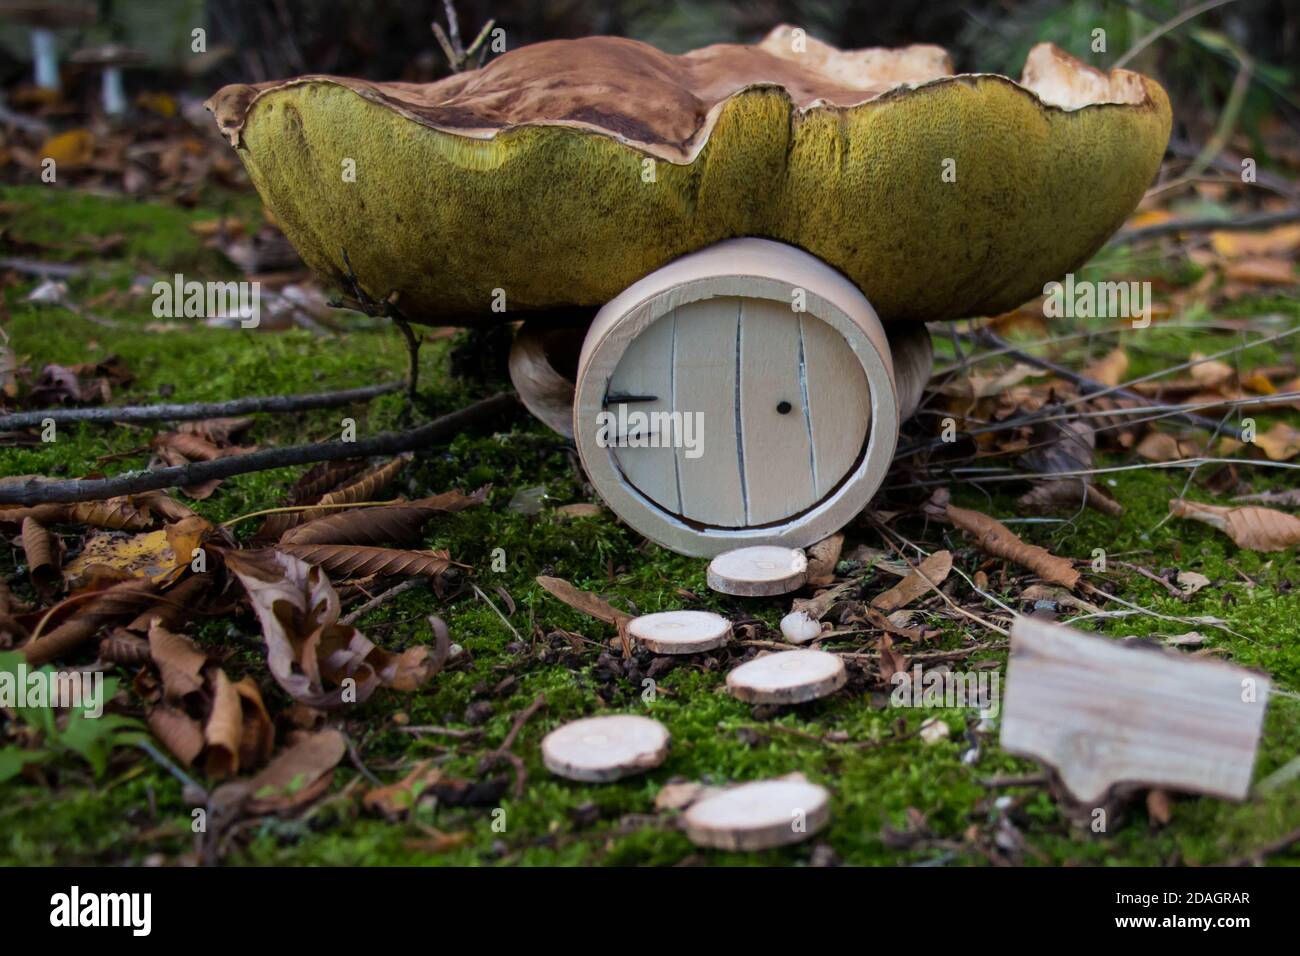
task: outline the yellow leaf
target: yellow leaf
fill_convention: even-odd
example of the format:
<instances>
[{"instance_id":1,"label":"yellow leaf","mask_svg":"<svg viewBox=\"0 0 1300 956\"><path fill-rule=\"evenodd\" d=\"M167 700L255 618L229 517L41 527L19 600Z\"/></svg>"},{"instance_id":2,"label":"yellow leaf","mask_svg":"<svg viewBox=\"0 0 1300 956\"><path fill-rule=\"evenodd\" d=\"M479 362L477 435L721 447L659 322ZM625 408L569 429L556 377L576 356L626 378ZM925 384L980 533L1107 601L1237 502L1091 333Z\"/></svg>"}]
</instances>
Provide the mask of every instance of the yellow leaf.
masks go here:
<instances>
[{"instance_id":1,"label":"yellow leaf","mask_svg":"<svg viewBox=\"0 0 1300 956\"><path fill-rule=\"evenodd\" d=\"M99 533L90 538L80 554L65 566L64 573L70 587L76 587L80 582L88 579L93 567L108 567L135 577L161 583L175 576L178 570L176 557L169 543L167 529L127 536L116 533Z\"/></svg>"},{"instance_id":2,"label":"yellow leaf","mask_svg":"<svg viewBox=\"0 0 1300 956\"><path fill-rule=\"evenodd\" d=\"M1244 256L1263 256L1284 254L1296 251L1300 246L1300 223L1280 226L1265 231L1245 232L1235 232L1219 231L1212 233L1211 239L1214 250L1224 257L1233 258Z\"/></svg>"},{"instance_id":3,"label":"yellow leaf","mask_svg":"<svg viewBox=\"0 0 1300 956\"><path fill-rule=\"evenodd\" d=\"M1135 229L1158 225L1171 220L1173 215L1165 209L1154 209L1134 215L1128 222L1128 228Z\"/></svg>"},{"instance_id":4,"label":"yellow leaf","mask_svg":"<svg viewBox=\"0 0 1300 956\"><path fill-rule=\"evenodd\" d=\"M53 136L41 146L40 155L42 159L49 158L54 160L58 167L65 169L74 169L86 165L92 159L95 142L94 136L90 131L83 129L75 129Z\"/></svg>"},{"instance_id":5,"label":"yellow leaf","mask_svg":"<svg viewBox=\"0 0 1300 956\"><path fill-rule=\"evenodd\" d=\"M1268 431L1256 435L1254 442L1271 461L1287 461L1300 453L1300 430L1284 422L1277 422Z\"/></svg>"},{"instance_id":6,"label":"yellow leaf","mask_svg":"<svg viewBox=\"0 0 1300 956\"><path fill-rule=\"evenodd\" d=\"M1265 395L1275 394L1277 390L1272 384L1267 376L1260 372L1255 372L1243 379L1241 383L1243 387L1258 394Z\"/></svg>"}]
</instances>

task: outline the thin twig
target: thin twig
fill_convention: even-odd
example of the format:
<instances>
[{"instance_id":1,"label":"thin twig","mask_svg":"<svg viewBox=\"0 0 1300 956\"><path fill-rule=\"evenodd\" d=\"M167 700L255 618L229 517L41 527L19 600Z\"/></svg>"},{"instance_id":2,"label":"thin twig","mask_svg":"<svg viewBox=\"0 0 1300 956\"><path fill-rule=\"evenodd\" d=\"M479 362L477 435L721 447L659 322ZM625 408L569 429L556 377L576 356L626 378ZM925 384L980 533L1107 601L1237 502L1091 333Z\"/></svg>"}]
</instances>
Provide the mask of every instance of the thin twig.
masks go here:
<instances>
[{"instance_id":1,"label":"thin twig","mask_svg":"<svg viewBox=\"0 0 1300 956\"><path fill-rule=\"evenodd\" d=\"M509 731L499 747L487 754L480 762L478 769L480 775L485 773L503 759L511 762L515 770L514 792L517 799L522 797L526 778L526 771L521 760L510 752L515 740L528 720L547 703L544 693L539 693L533 701L516 716Z\"/></svg>"},{"instance_id":2,"label":"thin twig","mask_svg":"<svg viewBox=\"0 0 1300 956\"><path fill-rule=\"evenodd\" d=\"M263 412L272 413L296 412L344 405L364 401L400 390L403 382L390 382L378 385L321 393L252 397L219 402L88 408L54 408L16 413L0 416L0 430L9 430L42 425L46 419L53 419L56 425L83 421L108 423L199 420Z\"/></svg>"},{"instance_id":3,"label":"thin twig","mask_svg":"<svg viewBox=\"0 0 1300 956\"><path fill-rule=\"evenodd\" d=\"M1131 46L1129 50L1112 64L1112 69L1121 69L1148 46L1156 40L1190 20L1208 11L1235 1L1236 0L1206 0L1206 1L1181 13L1162 24L1142 37Z\"/></svg>"},{"instance_id":4,"label":"thin twig","mask_svg":"<svg viewBox=\"0 0 1300 956\"><path fill-rule=\"evenodd\" d=\"M341 618L340 623L346 625L350 625L366 614L390 602L401 594L416 589L425 583L424 579L415 578L396 585L382 592Z\"/></svg>"},{"instance_id":5,"label":"thin twig","mask_svg":"<svg viewBox=\"0 0 1300 956\"><path fill-rule=\"evenodd\" d=\"M476 584L471 584L472 588L476 595L488 605L497 615L520 643L524 643L524 640L518 631L508 619Z\"/></svg>"},{"instance_id":6,"label":"thin twig","mask_svg":"<svg viewBox=\"0 0 1300 956\"><path fill-rule=\"evenodd\" d=\"M88 501L178 486L188 486L214 479L308 463L395 454L425 448L449 438L472 426L491 419L515 407L517 399L513 393L504 392L478 402L412 430L401 432L386 432L372 438L351 442L335 441L275 448L196 463L127 473L111 478L97 479L44 480L37 478L0 485L0 504L34 505L43 503Z\"/></svg>"},{"instance_id":7,"label":"thin twig","mask_svg":"<svg viewBox=\"0 0 1300 956\"><path fill-rule=\"evenodd\" d=\"M1119 386L1109 386L1051 361L1017 349L987 326L980 330L979 337L992 347L1006 350L1006 354L1018 360L1034 365L1070 382L1079 388L1081 395L1090 396L1104 392L1144 405L1151 404L1150 400L1141 394ZM1242 440L1242 431L1234 426L1189 413L1174 416L1190 425L1210 431L1225 430L1237 440Z\"/></svg>"},{"instance_id":8,"label":"thin twig","mask_svg":"<svg viewBox=\"0 0 1300 956\"><path fill-rule=\"evenodd\" d=\"M200 785L153 746L148 740L141 739L136 741L136 746L148 755L166 771L184 786L192 788L195 794L206 804L208 797L208 791Z\"/></svg>"}]
</instances>

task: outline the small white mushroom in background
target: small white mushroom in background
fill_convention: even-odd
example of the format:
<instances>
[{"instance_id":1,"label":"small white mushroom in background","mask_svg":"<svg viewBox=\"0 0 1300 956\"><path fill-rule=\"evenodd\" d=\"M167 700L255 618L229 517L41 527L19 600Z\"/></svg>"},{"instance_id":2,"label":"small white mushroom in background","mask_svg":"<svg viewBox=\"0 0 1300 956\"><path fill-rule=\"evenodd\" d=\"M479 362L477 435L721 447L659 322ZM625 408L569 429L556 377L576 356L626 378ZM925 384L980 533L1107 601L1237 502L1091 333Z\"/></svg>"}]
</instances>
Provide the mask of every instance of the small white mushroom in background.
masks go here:
<instances>
[{"instance_id":1,"label":"small white mushroom in background","mask_svg":"<svg viewBox=\"0 0 1300 956\"><path fill-rule=\"evenodd\" d=\"M757 704L797 704L829 695L843 686L847 680L846 666L838 655L822 651L804 649L773 653L754 659L732 670L727 676L726 685L730 692L740 700Z\"/></svg>"},{"instance_id":2,"label":"small white mushroom in background","mask_svg":"<svg viewBox=\"0 0 1300 956\"><path fill-rule=\"evenodd\" d=\"M669 732L662 724L649 718L632 715L610 715L579 720L561 726L546 736L541 743L543 761L548 770L560 776L583 782L608 782L657 767L666 757L670 740Z\"/></svg>"},{"instance_id":3,"label":"small white mushroom in background","mask_svg":"<svg viewBox=\"0 0 1300 956\"><path fill-rule=\"evenodd\" d=\"M657 613L634 618L627 626L628 633L652 652L659 654L689 654L705 652L725 645L732 633L730 622L724 617L715 613L702 611L683 610Z\"/></svg>"},{"instance_id":4,"label":"small white mushroom in background","mask_svg":"<svg viewBox=\"0 0 1300 956\"><path fill-rule=\"evenodd\" d=\"M102 69L101 86L101 95L103 110L107 116L121 116L127 111L127 103L122 78L122 70L126 66L144 62L144 54L119 44L108 44L76 51L70 58L70 62L86 66L97 66Z\"/></svg>"},{"instance_id":5,"label":"small white mushroom in background","mask_svg":"<svg viewBox=\"0 0 1300 956\"><path fill-rule=\"evenodd\" d=\"M795 610L783 617L780 623L781 632L787 641L794 644L803 644L813 640L821 635L821 623L803 610Z\"/></svg>"},{"instance_id":6,"label":"small white mushroom in background","mask_svg":"<svg viewBox=\"0 0 1300 956\"><path fill-rule=\"evenodd\" d=\"M41 89L56 91L60 90L60 76L55 32L60 28L87 25L95 22L98 16L96 8L93 4L52 0L0 0L0 21L8 21L29 27L34 65L34 85Z\"/></svg>"},{"instance_id":7,"label":"small white mushroom in background","mask_svg":"<svg viewBox=\"0 0 1300 956\"><path fill-rule=\"evenodd\" d=\"M824 828L829 821L829 794L827 790L796 775L790 777L744 784L696 801L687 809L682 818L683 829L690 840L698 846L727 850L752 851L798 843Z\"/></svg>"},{"instance_id":8,"label":"small white mushroom in background","mask_svg":"<svg viewBox=\"0 0 1300 956\"><path fill-rule=\"evenodd\" d=\"M707 584L713 590L730 595L754 597L784 594L802 587L807 579L807 558L801 550L775 546L754 546L729 551L718 555L710 562L707 573Z\"/></svg>"}]
</instances>

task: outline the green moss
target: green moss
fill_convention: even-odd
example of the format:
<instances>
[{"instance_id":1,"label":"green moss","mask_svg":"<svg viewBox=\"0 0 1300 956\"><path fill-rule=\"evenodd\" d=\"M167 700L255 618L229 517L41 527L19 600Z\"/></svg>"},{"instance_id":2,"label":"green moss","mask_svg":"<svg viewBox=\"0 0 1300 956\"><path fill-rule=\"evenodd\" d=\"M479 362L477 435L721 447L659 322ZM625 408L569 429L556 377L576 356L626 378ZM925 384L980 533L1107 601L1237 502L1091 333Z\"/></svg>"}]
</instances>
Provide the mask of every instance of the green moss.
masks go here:
<instances>
[{"instance_id":1,"label":"green moss","mask_svg":"<svg viewBox=\"0 0 1300 956\"><path fill-rule=\"evenodd\" d=\"M410 591L360 622L368 636L393 649L431 640L426 615L443 615L467 658L418 694L380 694L342 720L368 768L386 782L400 779L416 761L430 757L449 778L479 780L482 755L502 741L517 713L542 693L548 705L525 726L514 747L527 770L524 791L481 807L421 807L407 821L389 822L360 810L353 798L324 800L299 820L260 820L233 845L234 864L672 865L689 858L730 865L808 862L817 843L851 864L981 863L1002 816L982 779L1036 770L983 738L978 762L965 762L977 716L969 710L892 711L859 689L765 718L719 691L725 674L698 660L683 661L656 680L660 693L647 704L642 683L612 674L599 658L615 634L555 601L533 582L538 573L558 574L641 613L689 605L776 624L787 602L732 599L706 590L703 563L647 545L610 515L566 521L550 508L530 517L507 507L518 489L541 486L554 502L583 500L583 483L560 439L522 417L499 434L469 434L418 458L397 490L410 495L493 483L489 506L436 520L425 541L474 566L475 581L503 612L498 585L516 602L510 628L471 591L445 601L424 590ZM1300 689L1300 593L1295 550L1269 556L1245 552L1205 525L1164 519L1186 476L1182 471L1117 471L1111 490L1127 507L1120 521L1089 512L1066 524L1016 526L1026 537L1080 560L1105 547L1113 562L1103 579L1131 602L1170 617L1215 616L1228 630L1139 616L1078 624L1112 637L1203 631L1215 654L1269 672L1282 689ZM109 310L121 329L97 327L62 310L27 306L22 285L6 290L12 343L29 364L72 362L117 353L138 378L114 399L151 401L168 385L177 401L351 386L401 376L405 354L397 334L360 329L340 335L268 334L197 328L154 334L141 306ZM122 751L99 785L73 762L50 768L47 786L14 781L0 789L0 863L111 863L192 852L191 816L176 781L136 751ZM1299 783L1239 805L1206 798L1178 798L1169 827L1156 828L1138 805L1102 835L1073 827L1043 789L1016 788L1009 817L1026 841L1026 862L1108 864L1220 863L1260 848L1300 826ZM809 844L763 854L698 852L666 819L652 817L655 793L668 779L745 780L796 771L825 784L833 793L832 826ZM546 773L537 754L542 735L567 720L611 710L652 714L669 726L675 742L664 766L644 776L602 786L565 782ZM151 429L67 428L55 444L3 450L0 471L73 475L140 466L147 453L96 463L147 444ZM253 675L275 714L290 703L267 676L251 620L223 617L195 625L196 639L224 653L231 678ZM283 471L231 479L198 510L217 520L276 504L295 474ZM1270 705L1254 778L1263 779L1300 752L1300 703L1280 695ZM1157 328L1130 339L1136 373L1174 356L1227 347L1235 338ZM342 410L262 418L251 435L258 444L287 443L333 434ZM454 406L476 394L446 372L446 342L425 348L423 374L430 411ZM1204 572L1213 584L1184 603L1113 561ZM82 197L75 202L95 214L70 222L50 213L44 235L57 242L90 229L116 231L119 204ZM479 700L494 705L478 739L405 733L396 720L469 730L466 709ZM391 395L348 412L363 435L394 424L401 399ZM1014 496L990 483L991 501L972 488L956 488L958 501L1000 516L1014 515ZM931 715L948 722L950 739L928 747L912 734ZM347 760L336 772L333 796L367 787ZM431 854L428 827L466 837L455 850ZM942 631L935 648L958 647L968 635L961 626L936 620ZM1 550L0 570L27 594L13 548ZM977 563L967 543L953 535L959 567ZM938 541L938 529L902 525L916 539ZM1281 486L1283 480L1261 469L1255 487ZM513 784L513 770L505 763L487 773ZM1294 848L1271 858L1278 863L1300 863ZM1261 365L1291 354L1290 347L1258 357ZM496 548L505 554L505 570L491 570ZM77 280L73 296L87 295L88 283ZM109 287L126 288L124 271ZM584 636L572 644L559 630ZM973 826L981 843L964 839Z\"/></svg>"}]
</instances>

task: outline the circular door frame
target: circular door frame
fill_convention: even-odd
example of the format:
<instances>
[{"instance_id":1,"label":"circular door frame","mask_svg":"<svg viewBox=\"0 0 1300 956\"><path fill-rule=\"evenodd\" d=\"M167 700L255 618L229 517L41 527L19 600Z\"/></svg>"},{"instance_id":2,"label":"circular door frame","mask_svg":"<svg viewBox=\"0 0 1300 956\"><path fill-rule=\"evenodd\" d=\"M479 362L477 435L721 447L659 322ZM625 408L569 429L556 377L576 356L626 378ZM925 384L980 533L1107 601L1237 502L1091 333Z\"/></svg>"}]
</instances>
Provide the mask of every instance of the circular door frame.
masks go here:
<instances>
[{"instance_id":1,"label":"circular door frame","mask_svg":"<svg viewBox=\"0 0 1300 956\"><path fill-rule=\"evenodd\" d=\"M723 241L670 263L628 287L600 310L587 334L580 359L573 411L574 435L580 457L597 492L620 517L646 537L683 554L709 557L733 548L767 543L802 548L838 531L864 508L884 479L895 452L899 429L899 410L892 358L884 329L866 297L846 277L809 253L785 244L764 239L748 238ZM653 323L683 305L715 297L766 299L790 305L795 289L803 289L805 312L829 324L844 337L866 375L872 412L863 455L838 488L810 508L786 520L754 528L720 528L700 526L671 513L636 489L624 476L610 447L603 447L595 439L607 385L630 342Z\"/></svg>"}]
</instances>

